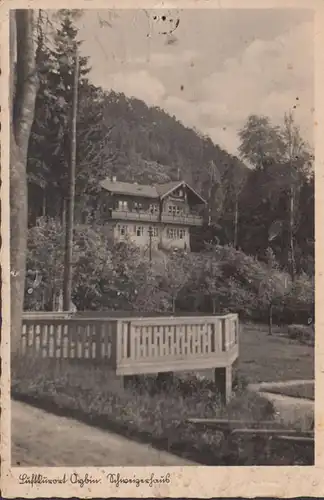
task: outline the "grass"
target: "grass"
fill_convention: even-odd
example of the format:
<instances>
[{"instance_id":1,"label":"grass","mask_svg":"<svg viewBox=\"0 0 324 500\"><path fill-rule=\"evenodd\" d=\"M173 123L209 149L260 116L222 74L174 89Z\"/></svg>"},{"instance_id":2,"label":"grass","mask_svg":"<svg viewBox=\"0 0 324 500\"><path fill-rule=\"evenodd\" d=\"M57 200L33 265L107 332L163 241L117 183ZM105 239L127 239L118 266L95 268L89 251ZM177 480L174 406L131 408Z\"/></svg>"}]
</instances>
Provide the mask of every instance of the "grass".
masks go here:
<instances>
[{"instance_id":1,"label":"grass","mask_svg":"<svg viewBox=\"0 0 324 500\"><path fill-rule=\"evenodd\" d=\"M291 340L285 336L285 327L279 328L275 328L272 336L268 335L267 327L264 325L247 324L242 327L240 335L240 348L238 364L238 369L240 374L248 383L275 382L291 380L307 380L314 379L314 349L312 346L302 345L296 340Z\"/></svg>"},{"instance_id":2,"label":"grass","mask_svg":"<svg viewBox=\"0 0 324 500\"><path fill-rule=\"evenodd\" d=\"M277 335L270 337L266 335L266 329L248 325L242 330L240 338L240 356L238 366L239 381L234 397L227 407L222 406L211 380L200 380L194 375L183 378L175 377L174 382L166 388L157 388L154 377L142 377L139 385L122 389L119 383L105 367L63 360L17 358L12 361L12 396L16 398L57 414L66 415L96 426L114 431L136 440L148 442L157 448L167 450L194 461L208 465L288 465L305 463L304 452L291 447L282 454L282 445L269 456L263 451L252 449L246 443L238 446L233 453L224 442L221 434L211 430L199 430L182 422L189 418L206 418L215 417L256 421L273 419L274 411L271 403L259 396L244 389L245 382L254 382L313 378L312 350Z\"/></svg>"}]
</instances>

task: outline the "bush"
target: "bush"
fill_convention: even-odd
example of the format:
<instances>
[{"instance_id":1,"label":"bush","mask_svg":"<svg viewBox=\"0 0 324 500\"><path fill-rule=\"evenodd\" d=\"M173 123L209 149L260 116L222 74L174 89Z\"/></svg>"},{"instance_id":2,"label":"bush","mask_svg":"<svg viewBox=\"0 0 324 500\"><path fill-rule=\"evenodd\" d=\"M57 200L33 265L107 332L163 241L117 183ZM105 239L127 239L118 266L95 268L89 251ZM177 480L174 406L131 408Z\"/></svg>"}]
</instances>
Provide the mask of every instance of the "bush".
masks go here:
<instances>
[{"instance_id":1,"label":"bush","mask_svg":"<svg viewBox=\"0 0 324 500\"><path fill-rule=\"evenodd\" d=\"M73 262L73 284L72 299L78 310L141 310L146 312L157 311L164 311L167 307L164 296L158 288L148 262L142 259L138 248L130 244L120 243L112 243L100 227L89 227L77 224L74 231ZM64 232L59 221L47 218L39 218L36 227L29 229L28 238L27 268L28 272L26 283L25 310L54 310L58 307L59 297L62 293L64 258ZM36 271L41 278L39 285L33 289L33 282ZM27 292L32 289L32 293Z\"/></svg>"},{"instance_id":2,"label":"bush","mask_svg":"<svg viewBox=\"0 0 324 500\"><path fill-rule=\"evenodd\" d=\"M150 264L132 244L121 243L115 244L109 240L100 227L86 227L77 225L74 232L73 301L79 310L139 311L143 313L158 313L182 311L222 314L228 312L236 312L244 319L268 322L271 313L275 323L307 323L314 311L314 280L303 273L292 283L287 273L279 269L272 251L268 251L266 264L230 246L215 245L200 253L171 252L165 255L164 262ZM33 273L37 269L41 276L41 282L31 295L26 293L25 308L29 310L45 309L53 310L56 296L62 290L64 249L64 235L60 223L55 220L40 218L36 227L29 229L27 267L31 274L27 276L27 289L33 287Z\"/></svg>"},{"instance_id":3,"label":"bush","mask_svg":"<svg viewBox=\"0 0 324 500\"><path fill-rule=\"evenodd\" d=\"M309 343L314 344L314 329L310 326L294 324L288 326L288 337L295 340L298 340L303 343Z\"/></svg>"}]
</instances>

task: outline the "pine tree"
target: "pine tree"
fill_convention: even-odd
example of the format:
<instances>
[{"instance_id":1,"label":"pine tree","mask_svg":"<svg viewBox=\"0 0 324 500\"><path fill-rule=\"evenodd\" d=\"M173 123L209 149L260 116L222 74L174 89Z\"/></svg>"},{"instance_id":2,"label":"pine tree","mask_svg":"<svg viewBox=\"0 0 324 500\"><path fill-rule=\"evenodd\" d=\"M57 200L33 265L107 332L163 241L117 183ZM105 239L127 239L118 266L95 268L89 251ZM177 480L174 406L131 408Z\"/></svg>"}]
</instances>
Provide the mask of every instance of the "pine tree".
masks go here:
<instances>
[{"instance_id":1,"label":"pine tree","mask_svg":"<svg viewBox=\"0 0 324 500\"><path fill-rule=\"evenodd\" d=\"M35 217L40 215L61 216L64 220L64 201L66 196L67 182L67 169L70 159L70 136L74 62L75 47L80 47L81 42L77 40L78 30L74 27L72 16L66 12L54 36L53 47L47 45L42 48L42 59L48 59L46 71L42 72L40 86L37 97L35 118L32 130L28 156L28 173L31 222L35 222ZM88 81L84 78L90 70L87 57L80 57L80 71L79 90L88 85ZM36 190L38 196L34 196Z\"/></svg>"}]
</instances>

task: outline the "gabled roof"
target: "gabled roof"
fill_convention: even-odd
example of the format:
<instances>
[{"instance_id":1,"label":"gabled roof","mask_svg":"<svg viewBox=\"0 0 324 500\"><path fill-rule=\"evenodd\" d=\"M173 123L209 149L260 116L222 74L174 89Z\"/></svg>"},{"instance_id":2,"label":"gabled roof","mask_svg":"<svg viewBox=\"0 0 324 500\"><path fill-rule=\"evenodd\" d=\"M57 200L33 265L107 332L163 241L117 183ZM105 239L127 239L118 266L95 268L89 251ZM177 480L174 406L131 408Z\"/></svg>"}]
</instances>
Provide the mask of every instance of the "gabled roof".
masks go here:
<instances>
[{"instance_id":1,"label":"gabled roof","mask_svg":"<svg viewBox=\"0 0 324 500\"><path fill-rule=\"evenodd\" d=\"M106 190L113 193L120 194L145 197L155 199L163 199L170 194L176 189L180 187L187 187L202 203L206 204L206 200L203 199L200 194L195 191L190 185L183 181L173 181L168 183L152 185L142 185L134 183L130 183L115 181L113 181L108 178L102 181L101 181L100 185Z\"/></svg>"},{"instance_id":2,"label":"gabled roof","mask_svg":"<svg viewBox=\"0 0 324 500\"><path fill-rule=\"evenodd\" d=\"M168 193L170 193L183 183L182 181L172 181L167 183L161 184L157 184L156 187L158 193L161 198L166 197L164 196Z\"/></svg>"},{"instance_id":3,"label":"gabled roof","mask_svg":"<svg viewBox=\"0 0 324 500\"><path fill-rule=\"evenodd\" d=\"M120 194L140 196L144 197L153 198L158 198L159 196L155 186L143 185L133 183L129 183L116 181L111 181L108 177L108 179L103 180L100 184L104 189L113 193Z\"/></svg>"},{"instance_id":4,"label":"gabled roof","mask_svg":"<svg viewBox=\"0 0 324 500\"><path fill-rule=\"evenodd\" d=\"M169 183L158 185L156 186L158 191L161 198L162 199L164 198L175 190L180 187L187 187L194 195L200 199L202 203L206 204L206 200L202 198L203 197L188 184L184 181L175 181Z\"/></svg>"}]
</instances>

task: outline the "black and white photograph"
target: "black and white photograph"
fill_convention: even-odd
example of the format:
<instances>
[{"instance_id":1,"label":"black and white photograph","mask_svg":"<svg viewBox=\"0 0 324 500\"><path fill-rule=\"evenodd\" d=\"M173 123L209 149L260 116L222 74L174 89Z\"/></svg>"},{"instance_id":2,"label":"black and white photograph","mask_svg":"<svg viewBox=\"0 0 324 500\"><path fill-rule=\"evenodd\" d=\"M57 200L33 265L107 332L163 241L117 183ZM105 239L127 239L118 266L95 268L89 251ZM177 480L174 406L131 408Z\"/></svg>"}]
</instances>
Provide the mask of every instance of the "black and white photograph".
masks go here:
<instances>
[{"instance_id":1,"label":"black and white photograph","mask_svg":"<svg viewBox=\"0 0 324 500\"><path fill-rule=\"evenodd\" d=\"M170 484L170 467L277 466L315 466L315 169L314 10L302 8L93 8L50 8L10 10L8 35L10 74L8 128L10 140L9 174L10 183L10 333L10 461L21 484L41 486L50 480L30 473L31 467L78 471L79 466L107 468L106 486L124 482L112 467L161 467L147 480L157 484ZM89 487L99 482L93 475L65 472L62 481ZM9 295L2 294L3 308Z\"/></svg>"}]
</instances>

